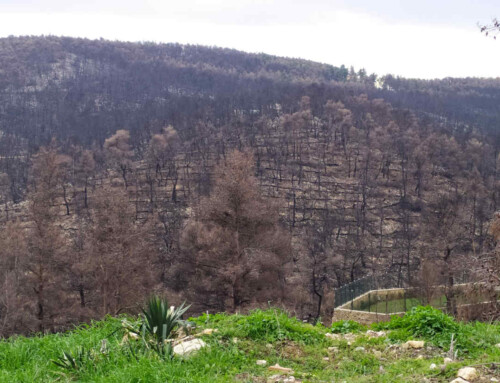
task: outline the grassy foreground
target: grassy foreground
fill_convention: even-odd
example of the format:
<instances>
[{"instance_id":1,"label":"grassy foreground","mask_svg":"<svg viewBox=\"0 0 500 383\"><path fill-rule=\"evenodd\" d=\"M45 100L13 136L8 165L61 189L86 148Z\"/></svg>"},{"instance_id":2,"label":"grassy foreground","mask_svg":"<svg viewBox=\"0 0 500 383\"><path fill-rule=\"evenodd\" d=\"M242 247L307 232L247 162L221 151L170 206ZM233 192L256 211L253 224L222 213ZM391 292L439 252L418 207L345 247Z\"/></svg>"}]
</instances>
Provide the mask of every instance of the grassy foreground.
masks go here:
<instances>
[{"instance_id":1,"label":"grassy foreground","mask_svg":"<svg viewBox=\"0 0 500 383\"><path fill-rule=\"evenodd\" d=\"M435 309L418 307L404 317L373 327L384 332L376 334L353 322L337 322L330 328L303 323L276 309L254 311L249 315L205 315L189 320L196 325L195 334L209 328L218 330L201 338L209 345L188 357L163 358L150 350L144 350L137 339L123 342L122 318L108 318L90 325L83 325L67 333L28 337L14 337L0 342L0 382L50 382L54 381L111 382L269 382L281 381L276 371L269 371L268 367L275 364L292 369L297 382L422 382L425 377L430 382L450 382L460 367L475 365L482 376L489 380L500 375L500 365L495 369L495 362L500 364L500 324L458 323ZM431 364L441 365L450 345L451 334L454 334L457 359L444 368L430 369ZM76 368L58 366L54 361L61 360L64 351L80 356ZM406 349L400 345L408 339L421 339L427 341L424 349ZM256 360L267 360L267 366L258 366ZM332 336L326 333L338 333Z\"/></svg>"}]
</instances>

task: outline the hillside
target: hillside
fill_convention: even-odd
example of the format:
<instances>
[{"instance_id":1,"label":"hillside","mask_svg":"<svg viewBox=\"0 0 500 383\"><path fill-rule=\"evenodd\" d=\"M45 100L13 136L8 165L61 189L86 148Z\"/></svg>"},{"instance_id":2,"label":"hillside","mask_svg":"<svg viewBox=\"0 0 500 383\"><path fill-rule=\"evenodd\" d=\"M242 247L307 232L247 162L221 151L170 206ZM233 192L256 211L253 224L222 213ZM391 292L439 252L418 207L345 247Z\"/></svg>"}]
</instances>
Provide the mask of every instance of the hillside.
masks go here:
<instances>
[{"instance_id":1,"label":"hillside","mask_svg":"<svg viewBox=\"0 0 500 383\"><path fill-rule=\"evenodd\" d=\"M257 310L248 315L235 315L219 314L189 319L194 334L205 334L194 338L198 343L206 346L185 356L161 356L133 337L123 328L123 323L137 322L137 318L107 318L102 321L79 327L67 333L24 338L20 337L0 341L0 382L62 381L97 382L208 382L330 382L451 382L463 367L474 366L477 378L493 382L500 377L498 362L500 355L500 329L497 324L460 324L428 308L419 308L406 316L404 321L394 319L390 322L378 324L375 331L351 322L338 322L329 327L305 324L277 309ZM452 332L455 340L454 350L458 354L447 361ZM424 346L414 342L414 346L407 347L409 340L423 339ZM285 368L272 370L276 364Z\"/></svg>"},{"instance_id":2,"label":"hillside","mask_svg":"<svg viewBox=\"0 0 500 383\"><path fill-rule=\"evenodd\" d=\"M262 306L275 299L302 318L312 321L331 316L335 289L370 274L389 274L393 286L428 287L439 283L452 287L465 273L473 280L498 284L498 237L493 219L499 202L498 79L449 79L429 81L381 78L313 62L214 48L170 44L128 43L56 37L12 37L0 40L0 216L2 221L0 282L5 292L0 303L1 334L59 331L71 325L113 313L134 312L134 302L156 289L167 293L179 302L190 297L193 313L247 310ZM240 195L243 209L234 209L223 196ZM254 228L267 225L274 237ZM240 238L248 242L240 249Z\"/></svg>"},{"instance_id":3,"label":"hillside","mask_svg":"<svg viewBox=\"0 0 500 383\"><path fill-rule=\"evenodd\" d=\"M228 118L227 112L236 109L249 110L271 105L293 95L308 84L347 80L347 69L303 60L282 58L261 54L249 54L233 50L173 44L128 43L52 37L14 37L0 40L0 86L2 97L1 130L20 134L35 144L47 142L54 135L60 138L74 137L86 144L96 141L102 143L105 137L119 128L126 128L135 133L155 120L168 120L183 132L195 119L210 116L223 120Z\"/></svg>"},{"instance_id":4,"label":"hillside","mask_svg":"<svg viewBox=\"0 0 500 383\"><path fill-rule=\"evenodd\" d=\"M48 37L12 37L0 39L1 130L21 134L35 144L45 143L54 136L65 139L71 137L89 145L93 140L102 143L105 137L121 127L135 132L150 124L152 120L168 121L180 131L189 129L188 125L201 117L215 118L220 123L227 122L229 112L236 110L246 113L257 110L261 113L278 103L287 111L304 95L318 97L317 106L329 99L367 93L373 98L381 97L399 107L443 119L452 126L467 124L469 129L477 127L492 132L499 121L498 108L500 85L498 79L448 79L428 81L384 76L368 75L364 70L356 71L300 59L291 59L262 54L250 54L234 50L190 45L117 42L46 36Z\"/></svg>"}]
</instances>

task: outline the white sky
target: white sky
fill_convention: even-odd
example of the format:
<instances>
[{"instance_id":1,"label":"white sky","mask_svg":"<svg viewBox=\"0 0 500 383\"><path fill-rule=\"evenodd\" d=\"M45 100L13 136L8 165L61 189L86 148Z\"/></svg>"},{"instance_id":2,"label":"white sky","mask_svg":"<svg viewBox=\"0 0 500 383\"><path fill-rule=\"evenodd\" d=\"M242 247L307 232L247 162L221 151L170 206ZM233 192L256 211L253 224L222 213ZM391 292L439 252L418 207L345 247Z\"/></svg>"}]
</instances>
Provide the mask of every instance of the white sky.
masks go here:
<instances>
[{"instance_id":1,"label":"white sky","mask_svg":"<svg viewBox=\"0 0 500 383\"><path fill-rule=\"evenodd\" d=\"M487 38L479 32L478 23L489 23L494 16L500 17L500 0L255 0L185 0L181 1L163 0L81 0L0 0L0 37L12 35L38 35L45 34L132 41L176 42L234 48L250 52L263 52L280 56L299 57L336 65L352 65L357 69L364 67L367 71L382 74L391 73L408 77L431 78L476 76L474 77L500 77L500 41Z\"/></svg>"}]
</instances>

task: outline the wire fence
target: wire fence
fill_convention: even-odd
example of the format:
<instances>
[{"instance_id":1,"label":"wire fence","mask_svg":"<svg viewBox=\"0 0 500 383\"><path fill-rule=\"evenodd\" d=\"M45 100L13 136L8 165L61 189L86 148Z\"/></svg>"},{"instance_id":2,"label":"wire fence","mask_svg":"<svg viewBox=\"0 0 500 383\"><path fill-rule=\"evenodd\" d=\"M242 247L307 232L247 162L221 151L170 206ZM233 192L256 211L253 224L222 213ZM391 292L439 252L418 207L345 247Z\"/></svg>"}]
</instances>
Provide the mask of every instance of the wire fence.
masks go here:
<instances>
[{"instance_id":1,"label":"wire fence","mask_svg":"<svg viewBox=\"0 0 500 383\"><path fill-rule=\"evenodd\" d=\"M378 311L379 305L384 305L380 312L389 310L388 305L397 306L392 308L393 310L398 309L398 311L406 311L422 303L415 295L415 289L405 285L401 278L397 278L396 273L385 273L387 274L377 275L372 274L335 289L335 307L341 306L349 302L351 302L358 297L371 291L396 288L404 288L404 292L402 298L397 302L388 303L387 294L384 300L380 294L373 294L373 299L369 293L367 304L368 302L368 307L362 307L363 311L368 311L373 308ZM453 284L460 284L469 283L473 281L470 274L465 271L453 276ZM432 305L436 307L442 306L446 304L446 300L441 297ZM441 284L446 284L443 280ZM382 300L385 302L381 303Z\"/></svg>"},{"instance_id":2,"label":"wire fence","mask_svg":"<svg viewBox=\"0 0 500 383\"><path fill-rule=\"evenodd\" d=\"M335 307L339 307L361 295L367 293L368 291L401 287L397 278L390 274L374 275L372 274L335 289Z\"/></svg>"}]
</instances>

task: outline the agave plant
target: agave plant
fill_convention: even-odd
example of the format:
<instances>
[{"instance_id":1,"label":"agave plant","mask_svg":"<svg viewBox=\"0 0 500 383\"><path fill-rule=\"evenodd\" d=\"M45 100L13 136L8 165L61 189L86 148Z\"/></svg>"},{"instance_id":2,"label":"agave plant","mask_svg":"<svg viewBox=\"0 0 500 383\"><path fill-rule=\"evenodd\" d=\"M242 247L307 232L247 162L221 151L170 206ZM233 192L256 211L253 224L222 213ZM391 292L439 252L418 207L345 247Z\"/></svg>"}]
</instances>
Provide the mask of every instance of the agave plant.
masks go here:
<instances>
[{"instance_id":1,"label":"agave plant","mask_svg":"<svg viewBox=\"0 0 500 383\"><path fill-rule=\"evenodd\" d=\"M171 343L166 341L172 338L173 333L175 329L183 325L182 315L190 308L183 303L178 307L169 307L167 300L154 295L146 302L146 307L142 309L144 319L141 328L142 337L146 340L146 335L152 342L152 348L162 356L171 355L172 351Z\"/></svg>"},{"instance_id":2,"label":"agave plant","mask_svg":"<svg viewBox=\"0 0 500 383\"><path fill-rule=\"evenodd\" d=\"M83 346L74 352L70 351L63 351L61 356L57 357L57 359L53 360L52 359L52 363L59 367L68 372L77 372L83 368L88 362L92 360L92 356L90 350L86 350Z\"/></svg>"}]
</instances>

